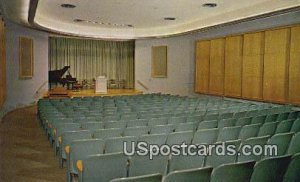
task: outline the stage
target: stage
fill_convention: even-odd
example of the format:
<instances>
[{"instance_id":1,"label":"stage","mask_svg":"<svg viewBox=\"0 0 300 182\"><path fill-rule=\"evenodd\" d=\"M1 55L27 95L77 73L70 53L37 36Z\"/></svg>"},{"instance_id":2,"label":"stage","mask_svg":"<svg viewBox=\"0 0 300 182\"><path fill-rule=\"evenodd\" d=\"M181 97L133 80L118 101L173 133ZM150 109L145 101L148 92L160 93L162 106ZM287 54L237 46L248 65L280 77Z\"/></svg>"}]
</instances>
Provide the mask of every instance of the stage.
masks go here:
<instances>
[{"instance_id":1,"label":"stage","mask_svg":"<svg viewBox=\"0 0 300 182\"><path fill-rule=\"evenodd\" d=\"M54 98L52 99L59 98L67 98L82 97L86 97L105 96L109 96L128 95L138 95L143 93L143 92L138 90L132 89L108 89L108 92L106 93L95 93L95 91L94 89L90 89L72 90L68 90L62 87L58 87L50 90L44 96L44 98Z\"/></svg>"}]
</instances>

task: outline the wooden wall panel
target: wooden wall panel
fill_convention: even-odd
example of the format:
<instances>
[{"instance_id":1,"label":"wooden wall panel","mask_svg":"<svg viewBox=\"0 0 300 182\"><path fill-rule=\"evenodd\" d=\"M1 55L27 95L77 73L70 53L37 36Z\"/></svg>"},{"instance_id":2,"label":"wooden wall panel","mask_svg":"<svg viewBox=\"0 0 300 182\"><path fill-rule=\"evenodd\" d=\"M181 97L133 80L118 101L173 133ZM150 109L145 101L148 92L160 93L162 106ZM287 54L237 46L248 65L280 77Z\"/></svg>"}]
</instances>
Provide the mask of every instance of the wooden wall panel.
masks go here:
<instances>
[{"instance_id":1,"label":"wooden wall panel","mask_svg":"<svg viewBox=\"0 0 300 182\"><path fill-rule=\"evenodd\" d=\"M0 108L2 107L5 101L6 97L6 56L5 39L5 31L4 20L3 22L0 16Z\"/></svg>"},{"instance_id":2,"label":"wooden wall panel","mask_svg":"<svg viewBox=\"0 0 300 182\"><path fill-rule=\"evenodd\" d=\"M291 30L291 37L290 56L289 77L289 101L293 103L300 104L300 26L296 26L298 27L292 27Z\"/></svg>"},{"instance_id":3,"label":"wooden wall panel","mask_svg":"<svg viewBox=\"0 0 300 182\"><path fill-rule=\"evenodd\" d=\"M224 86L224 94L225 96L229 96L240 97L241 95L241 85L242 67L242 63L243 43L243 37L241 36L231 36L233 37L228 37L226 38L225 47L225 65Z\"/></svg>"},{"instance_id":4,"label":"wooden wall panel","mask_svg":"<svg viewBox=\"0 0 300 182\"><path fill-rule=\"evenodd\" d=\"M264 43L264 34L263 32L260 32L256 33L244 34L243 47L243 61L242 84L242 97L252 99L262 99L262 93L263 71L263 65Z\"/></svg>"},{"instance_id":5,"label":"wooden wall panel","mask_svg":"<svg viewBox=\"0 0 300 182\"><path fill-rule=\"evenodd\" d=\"M196 72L195 91L197 92L204 93L208 93L209 85L209 71L210 51L210 41L198 41L196 47Z\"/></svg>"},{"instance_id":6,"label":"wooden wall panel","mask_svg":"<svg viewBox=\"0 0 300 182\"><path fill-rule=\"evenodd\" d=\"M210 70L209 79L209 91L211 94L222 95L223 95L224 91L224 57L225 43L225 39L223 38L219 38L221 39L217 39L211 40L210 55Z\"/></svg>"},{"instance_id":7,"label":"wooden wall panel","mask_svg":"<svg viewBox=\"0 0 300 182\"><path fill-rule=\"evenodd\" d=\"M289 54L288 50L289 46L288 46L290 38L290 28L283 28L285 29L271 30L265 32L265 43L264 66L264 74L263 79L264 77L263 88L263 100L282 102L286 101L287 92L286 92L288 85L287 86L288 66Z\"/></svg>"}]
</instances>

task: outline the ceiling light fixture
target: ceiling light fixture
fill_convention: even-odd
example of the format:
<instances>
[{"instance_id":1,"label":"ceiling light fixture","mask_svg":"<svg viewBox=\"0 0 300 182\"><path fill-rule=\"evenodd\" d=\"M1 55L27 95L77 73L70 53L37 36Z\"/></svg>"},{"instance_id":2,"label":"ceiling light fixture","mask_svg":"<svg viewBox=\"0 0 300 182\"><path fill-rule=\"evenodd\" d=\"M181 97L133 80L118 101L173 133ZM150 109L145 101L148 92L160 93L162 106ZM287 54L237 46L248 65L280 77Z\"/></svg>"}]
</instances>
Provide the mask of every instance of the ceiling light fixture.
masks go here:
<instances>
[{"instance_id":1,"label":"ceiling light fixture","mask_svg":"<svg viewBox=\"0 0 300 182\"><path fill-rule=\"evenodd\" d=\"M86 20L79 19L75 19L72 21L77 22L84 22Z\"/></svg>"},{"instance_id":2,"label":"ceiling light fixture","mask_svg":"<svg viewBox=\"0 0 300 182\"><path fill-rule=\"evenodd\" d=\"M165 17L164 20L171 21L176 20L176 18L172 17Z\"/></svg>"},{"instance_id":3,"label":"ceiling light fixture","mask_svg":"<svg viewBox=\"0 0 300 182\"><path fill-rule=\"evenodd\" d=\"M202 5L203 7L212 8L216 7L218 5L215 3L206 3Z\"/></svg>"},{"instance_id":4,"label":"ceiling light fixture","mask_svg":"<svg viewBox=\"0 0 300 182\"><path fill-rule=\"evenodd\" d=\"M123 27L128 27L133 28L134 26L130 24L121 24L115 23L105 22L93 21L89 20L77 19L72 20L77 23L81 23L81 22L85 23L89 23L103 25L108 26Z\"/></svg>"},{"instance_id":5,"label":"ceiling light fixture","mask_svg":"<svg viewBox=\"0 0 300 182\"><path fill-rule=\"evenodd\" d=\"M66 8L75 8L76 6L72 4L61 4L61 7Z\"/></svg>"}]
</instances>

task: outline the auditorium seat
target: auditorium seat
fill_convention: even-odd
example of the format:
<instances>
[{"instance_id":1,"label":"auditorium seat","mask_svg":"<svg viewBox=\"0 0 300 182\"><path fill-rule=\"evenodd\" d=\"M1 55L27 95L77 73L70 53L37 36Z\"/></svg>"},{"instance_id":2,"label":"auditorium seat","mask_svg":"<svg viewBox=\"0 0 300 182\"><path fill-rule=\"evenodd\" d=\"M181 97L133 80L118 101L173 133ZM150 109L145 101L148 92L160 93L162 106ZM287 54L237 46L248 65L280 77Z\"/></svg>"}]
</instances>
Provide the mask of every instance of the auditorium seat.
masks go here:
<instances>
[{"instance_id":1,"label":"auditorium seat","mask_svg":"<svg viewBox=\"0 0 300 182\"><path fill-rule=\"evenodd\" d=\"M165 175L167 172L168 156L164 156L160 155L156 156L153 156L153 159L150 160L148 155L146 156L141 156L135 155L131 157L130 156L129 164L128 175L129 177L145 175L153 174L157 174L158 173L162 175Z\"/></svg>"},{"instance_id":2,"label":"auditorium seat","mask_svg":"<svg viewBox=\"0 0 300 182\"><path fill-rule=\"evenodd\" d=\"M298 133L296 132L300 132L300 119L296 119L293 124L290 131L293 132Z\"/></svg>"},{"instance_id":3,"label":"auditorium seat","mask_svg":"<svg viewBox=\"0 0 300 182\"><path fill-rule=\"evenodd\" d=\"M184 170L186 169L201 168L204 166L205 156L206 158L206 153L208 151L205 151L205 153L202 155L175 155L171 156L171 158L169 164L169 173L175 171Z\"/></svg>"},{"instance_id":4,"label":"auditorium seat","mask_svg":"<svg viewBox=\"0 0 300 182\"><path fill-rule=\"evenodd\" d=\"M292 138L290 142L290 144L288 149L287 154L293 155L297 153L300 153L300 132L299 132L295 134Z\"/></svg>"},{"instance_id":5,"label":"auditorium seat","mask_svg":"<svg viewBox=\"0 0 300 182\"><path fill-rule=\"evenodd\" d=\"M126 148L128 152L131 152L132 146L132 142L136 142L138 139L138 137L134 136L127 136L125 137L119 137L107 138L105 141L105 153L112 153L123 152L124 146L124 142L126 142Z\"/></svg>"},{"instance_id":6,"label":"auditorium seat","mask_svg":"<svg viewBox=\"0 0 300 182\"><path fill-rule=\"evenodd\" d=\"M217 128L218 124L218 120L208 120L210 121L206 120L201 122L200 122L197 129L199 130L200 129L210 129Z\"/></svg>"},{"instance_id":7,"label":"auditorium seat","mask_svg":"<svg viewBox=\"0 0 300 182\"><path fill-rule=\"evenodd\" d=\"M237 150L239 147L241 143L241 140L236 140L232 141L227 141L223 143L216 143L216 145L217 146L211 149L211 154L208 154L207 158L206 156L206 161L205 166L215 168L221 165L231 163L235 163L236 161L237 154L225 155L227 148L230 144L236 148L232 148L233 150ZM222 151L225 153L217 153L218 149L216 147L221 146L224 145L225 147L225 151Z\"/></svg>"},{"instance_id":8,"label":"auditorium seat","mask_svg":"<svg viewBox=\"0 0 300 182\"><path fill-rule=\"evenodd\" d=\"M114 179L109 182L161 182L163 177L161 174L152 174L150 175L146 175L133 177L119 178Z\"/></svg>"},{"instance_id":9,"label":"auditorium seat","mask_svg":"<svg viewBox=\"0 0 300 182\"><path fill-rule=\"evenodd\" d=\"M191 122L187 123L181 123L176 125L175 132L186 131L195 131L197 127L197 125L196 127L197 123Z\"/></svg>"},{"instance_id":10,"label":"auditorium seat","mask_svg":"<svg viewBox=\"0 0 300 182\"><path fill-rule=\"evenodd\" d=\"M239 151L240 155L239 154L237 160L238 162L253 161L259 161L262 157L262 155L255 155L250 151L245 151L247 152L251 152L250 155L247 155L243 154L242 148L246 145L248 145L252 147L253 148L254 146L258 146L258 145L262 147L266 144L269 138L269 136L263 136L261 137L256 137L250 138L241 143Z\"/></svg>"},{"instance_id":11,"label":"auditorium seat","mask_svg":"<svg viewBox=\"0 0 300 182\"><path fill-rule=\"evenodd\" d=\"M168 119L168 124L172 124L177 125L175 124L185 123L186 121L186 117L172 117Z\"/></svg>"},{"instance_id":12,"label":"auditorium seat","mask_svg":"<svg viewBox=\"0 0 300 182\"><path fill-rule=\"evenodd\" d=\"M230 127L235 126L236 120L236 118L231 118L227 119L221 119L218 123L218 128L221 129L225 127Z\"/></svg>"},{"instance_id":13,"label":"auditorium seat","mask_svg":"<svg viewBox=\"0 0 300 182\"><path fill-rule=\"evenodd\" d=\"M235 181L239 182L250 181L252 173L253 173L253 168L255 164L255 161L247 161L249 162L245 162L230 164L225 164L213 169L210 182L231 182Z\"/></svg>"},{"instance_id":14,"label":"auditorium seat","mask_svg":"<svg viewBox=\"0 0 300 182\"><path fill-rule=\"evenodd\" d=\"M176 126L172 124L167 124L169 125L160 125L152 126L150 132L150 134L168 134L174 132Z\"/></svg>"},{"instance_id":15,"label":"auditorium seat","mask_svg":"<svg viewBox=\"0 0 300 182\"><path fill-rule=\"evenodd\" d=\"M162 125L166 125L167 123L168 118L167 117L164 117L160 118L153 118L149 120L148 125L149 126Z\"/></svg>"},{"instance_id":16,"label":"auditorium seat","mask_svg":"<svg viewBox=\"0 0 300 182\"><path fill-rule=\"evenodd\" d=\"M148 121L144 119L137 119L135 120L131 120L127 122L127 127L134 127L143 126L147 126Z\"/></svg>"},{"instance_id":17,"label":"auditorium seat","mask_svg":"<svg viewBox=\"0 0 300 182\"><path fill-rule=\"evenodd\" d=\"M123 135L124 136L139 136L149 134L150 128L147 126L139 126L137 127L129 127L125 128Z\"/></svg>"},{"instance_id":18,"label":"auditorium seat","mask_svg":"<svg viewBox=\"0 0 300 182\"><path fill-rule=\"evenodd\" d=\"M257 136L270 136L274 135L275 132L277 127L278 122L268 122L270 123L266 123L261 126Z\"/></svg>"},{"instance_id":19,"label":"auditorium seat","mask_svg":"<svg viewBox=\"0 0 300 182\"><path fill-rule=\"evenodd\" d=\"M281 133L273 135L269 140L268 139L267 145L276 145L277 147L277 156L281 156L286 154L291 140L294 134L295 133L292 132L288 133ZM272 155L275 156L275 154ZM268 157L270 156L265 156Z\"/></svg>"},{"instance_id":20,"label":"auditorium seat","mask_svg":"<svg viewBox=\"0 0 300 182\"><path fill-rule=\"evenodd\" d=\"M112 154L107 154L97 155L91 156L86 159L77 161L76 165L79 172L79 176L78 178L79 182L96 182L94 181L108 182L113 179L118 178L122 178L127 176L127 167L128 157L126 156L122 153L116 153Z\"/></svg>"},{"instance_id":21,"label":"auditorium seat","mask_svg":"<svg viewBox=\"0 0 300 182\"><path fill-rule=\"evenodd\" d=\"M297 153L293 155L289 164L283 178L283 182L295 182L300 181L300 172L299 174L300 168L300 153Z\"/></svg>"},{"instance_id":22,"label":"auditorium seat","mask_svg":"<svg viewBox=\"0 0 300 182\"><path fill-rule=\"evenodd\" d=\"M277 119L277 121L280 121L287 120L290 112L282 112L284 113L279 113Z\"/></svg>"},{"instance_id":23,"label":"auditorium seat","mask_svg":"<svg viewBox=\"0 0 300 182\"><path fill-rule=\"evenodd\" d=\"M187 144L191 144L191 142L193 138L194 132L192 131L185 131L181 132L178 132L170 133L167 138L166 144L170 146L173 145L177 144L179 145L183 143Z\"/></svg>"},{"instance_id":24,"label":"auditorium seat","mask_svg":"<svg viewBox=\"0 0 300 182\"><path fill-rule=\"evenodd\" d=\"M164 178L163 182L197 182L201 181L202 182L209 182L210 180L211 174L213 169L211 168L197 168L195 169L188 169L184 170L176 171L170 173Z\"/></svg>"},{"instance_id":25,"label":"auditorium seat","mask_svg":"<svg viewBox=\"0 0 300 182\"><path fill-rule=\"evenodd\" d=\"M251 125L246 125L242 127L238 137L238 139L241 139L243 141L249 138L256 137L258 133L261 126L261 124L249 124Z\"/></svg>"},{"instance_id":26,"label":"auditorium seat","mask_svg":"<svg viewBox=\"0 0 300 182\"><path fill-rule=\"evenodd\" d=\"M296 119L300 117L300 111L291 111L289 114L288 119Z\"/></svg>"},{"instance_id":27,"label":"auditorium seat","mask_svg":"<svg viewBox=\"0 0 300 182\"><path fill-rule=\"evenodd\" d=\"M121 128L112 128L110 129L104 129L94 130L93 133L93 138L103 139L104 140L108 138L114 137L118 137L122 136L123 129Z\"/></svg>"},{"instance_id":28,"label":"auditorium seat","mask_svg":"<svg viewBox=\"0 0 300 182\"><path fill-rule=\"evenodd\" d=\"M105 128L108 129L116 128L125 129L127 124L127 121L110 121L105 123Z\"/></svg>"},{"instance_id":29,"label":"auditorium seat","mask_svg":"<svg viewBox=\"0 0 300 182\"><path fill-rule=\"evenodd\" d=\"M72 131L64 132L59 140L59 163L62 168L64 163L64 162L67 158L65 150L65 147L69 145L74 141L76 140L87 139L92 139L92 132L88 130L83 130L79 131Z\"/></svg>"},{"instance_id":30,"label":"auditorium seat","mask_svg":"<svg viewBox=\"0 0 300 182\"><path fill-rule=\"evenodd\" d=\"M252 124L264 124L266 117L266 115L259 115L261 116L256 116L252 118L251 123Z\"/></svg>"},{"instance_id":31,"label":"auditorium seat","mask_svg":"<svg viewBox=\"0 0 300 182\"><path fill-rule=\"evenodd\" d=\"M145 142L150 145L153 144L159 145L160 146L166 143L167 138L167 134L153 134L149 135L143 135L139 137L138 142Z\"/></svg>"},{"instance_id":32,"label":"auditorium seat","mask_svg":"<svg viewBox=\"0 0 300 182\"><path fill-rule=\"evenodd\" d=\"M218 135L218 129L216 128L214 129L209 129L197 130L194 135L194 137L192 141L193 144L212 144L216 142Z\"/></svg>"},{"instance_id":33,"label":"auditorium seat","mask_svg":"<svg viewBox=\"0 0 300 182\"><path fill-rule=\"evenodd\" d=\"M102 122L85 122L81 123L81 128L84 130L91 130L104 129L104 123Z\"/></svg>"},{"instance_id":34,"label":"auditorium seat","mask_svg":"<svg viewBox=\"0 0 300 182\"><path fill-rule=\"evenodd\" d=\"M288 120L280 121L277 126L275 133L285 133L290 131L294 121L295 120L292 119Z\"/></svg>"},{"instance_id":35,"label":"auditorium seat","mask_svg":"<svg viewBox=\"0 0 300 182\"><path fill-rule=\"evenodd\" d=\"M266 116L265 123L274 122L278 121L277 120L278 114L270 114Z\"/></svg>"},{"instance_id":36,"label":"auditorium seat","mask_svg":"<svg viewBox=\"0 0 300 182\"><path fill-rule=\"evenodd\" d=\"M271 182L272 181L276 182L283 181L283 177L291 159L291 156L282 156L278 157L274 157L265 159L263 159L255 164L253 173L250 181L253 182L265 181L265 182L269 181Z\"/></svg>"},{"instance_id":37,"label":"auditorium seat","mask_svg":"<svg viewBox=\"0 0 300 182\"><path fill-rule=\"evenodd\" d=\"M246 117L248 118L241 118L237 119L236 124L235 122L235 126L243 126L251 124L251 122L252 118L250 117Z\"/></svg>"},{"instance_id":38,"label":"auditorium seat","mask_svg":"<svg viewBox=\"0 0 300 182\"><path fill-rule=\"evenodd\" d=\"M98 139L89 139L85 140L78 140L71 142L71 144L66 146L65 149L65 151L67 155L67 171L68 181L71 181L72 179L72 174L78 174L77 167L76 169L76 164L77 160L81 160L86 159L89 155L102 154L103 154L104 150L104 140Z\"/></svg>"},{"instance_id":39,"label":"auditorium seat","mask_svg":"<svg viewBox=\"0 0 300 182\"><path fill-rule=\"evenodd\" d=\"M226 127L219 130L219 133L217 138L217 142L223 142L232 140L236 140L238 138L240 131L242 127L240 126L236 126L234 127Z\"/></svg>"}]
</instances>

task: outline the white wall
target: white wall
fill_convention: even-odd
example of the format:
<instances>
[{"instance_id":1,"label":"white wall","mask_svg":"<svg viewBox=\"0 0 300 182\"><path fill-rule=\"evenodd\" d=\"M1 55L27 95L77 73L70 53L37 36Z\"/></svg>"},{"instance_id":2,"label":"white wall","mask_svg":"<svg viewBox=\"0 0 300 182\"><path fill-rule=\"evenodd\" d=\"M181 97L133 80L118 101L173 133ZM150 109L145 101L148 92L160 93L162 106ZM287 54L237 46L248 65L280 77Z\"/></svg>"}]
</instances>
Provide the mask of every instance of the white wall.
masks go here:
<instances>
[{"instance_id":1,"label":"white wall","mask_svg":"<svg viewBox=\"0 0 300 182\"><path fill-rule=\"evenodd\" d=\"M6 45L7 83L7 96L5 104L3 109L10 110L22 106L31 104L38 100L41 95L35 93L43 83L48 80L48 34L43 32L38 31L21 26L8 21L6 21ZM34 51L34 58L33 69L34 71L32 79L19 79L19 37L21 36L28 37L33 39ZM48 88L48 84L45 84L41 89L40 93L45 92Z\"/></svg>"},{"instance_id":2,"label":"white wall","mask_svg":"<svg viewBox=\"0 0 300 182\"><path fill-rule=\"evenodd\" d=\"M136 88L145 92L159 92L183 95L193 95L194 93L195 58L195 44L197 40L208 39L234 34L236 34L264 29L281 26L295 24L300 22L300 11L297 12L289 13L283 15L279 15L268 18L254 20L233 25L230 25L218 28L214 28L210 30L197 33L162 39L152 39L138 40L136 41L135 56L135 84ZM168 78L151 78L151 47L158 45L168 45ZM140 85L136 81L140 81L150 89L147 91Z\"/></svg>"}]
</instances>

